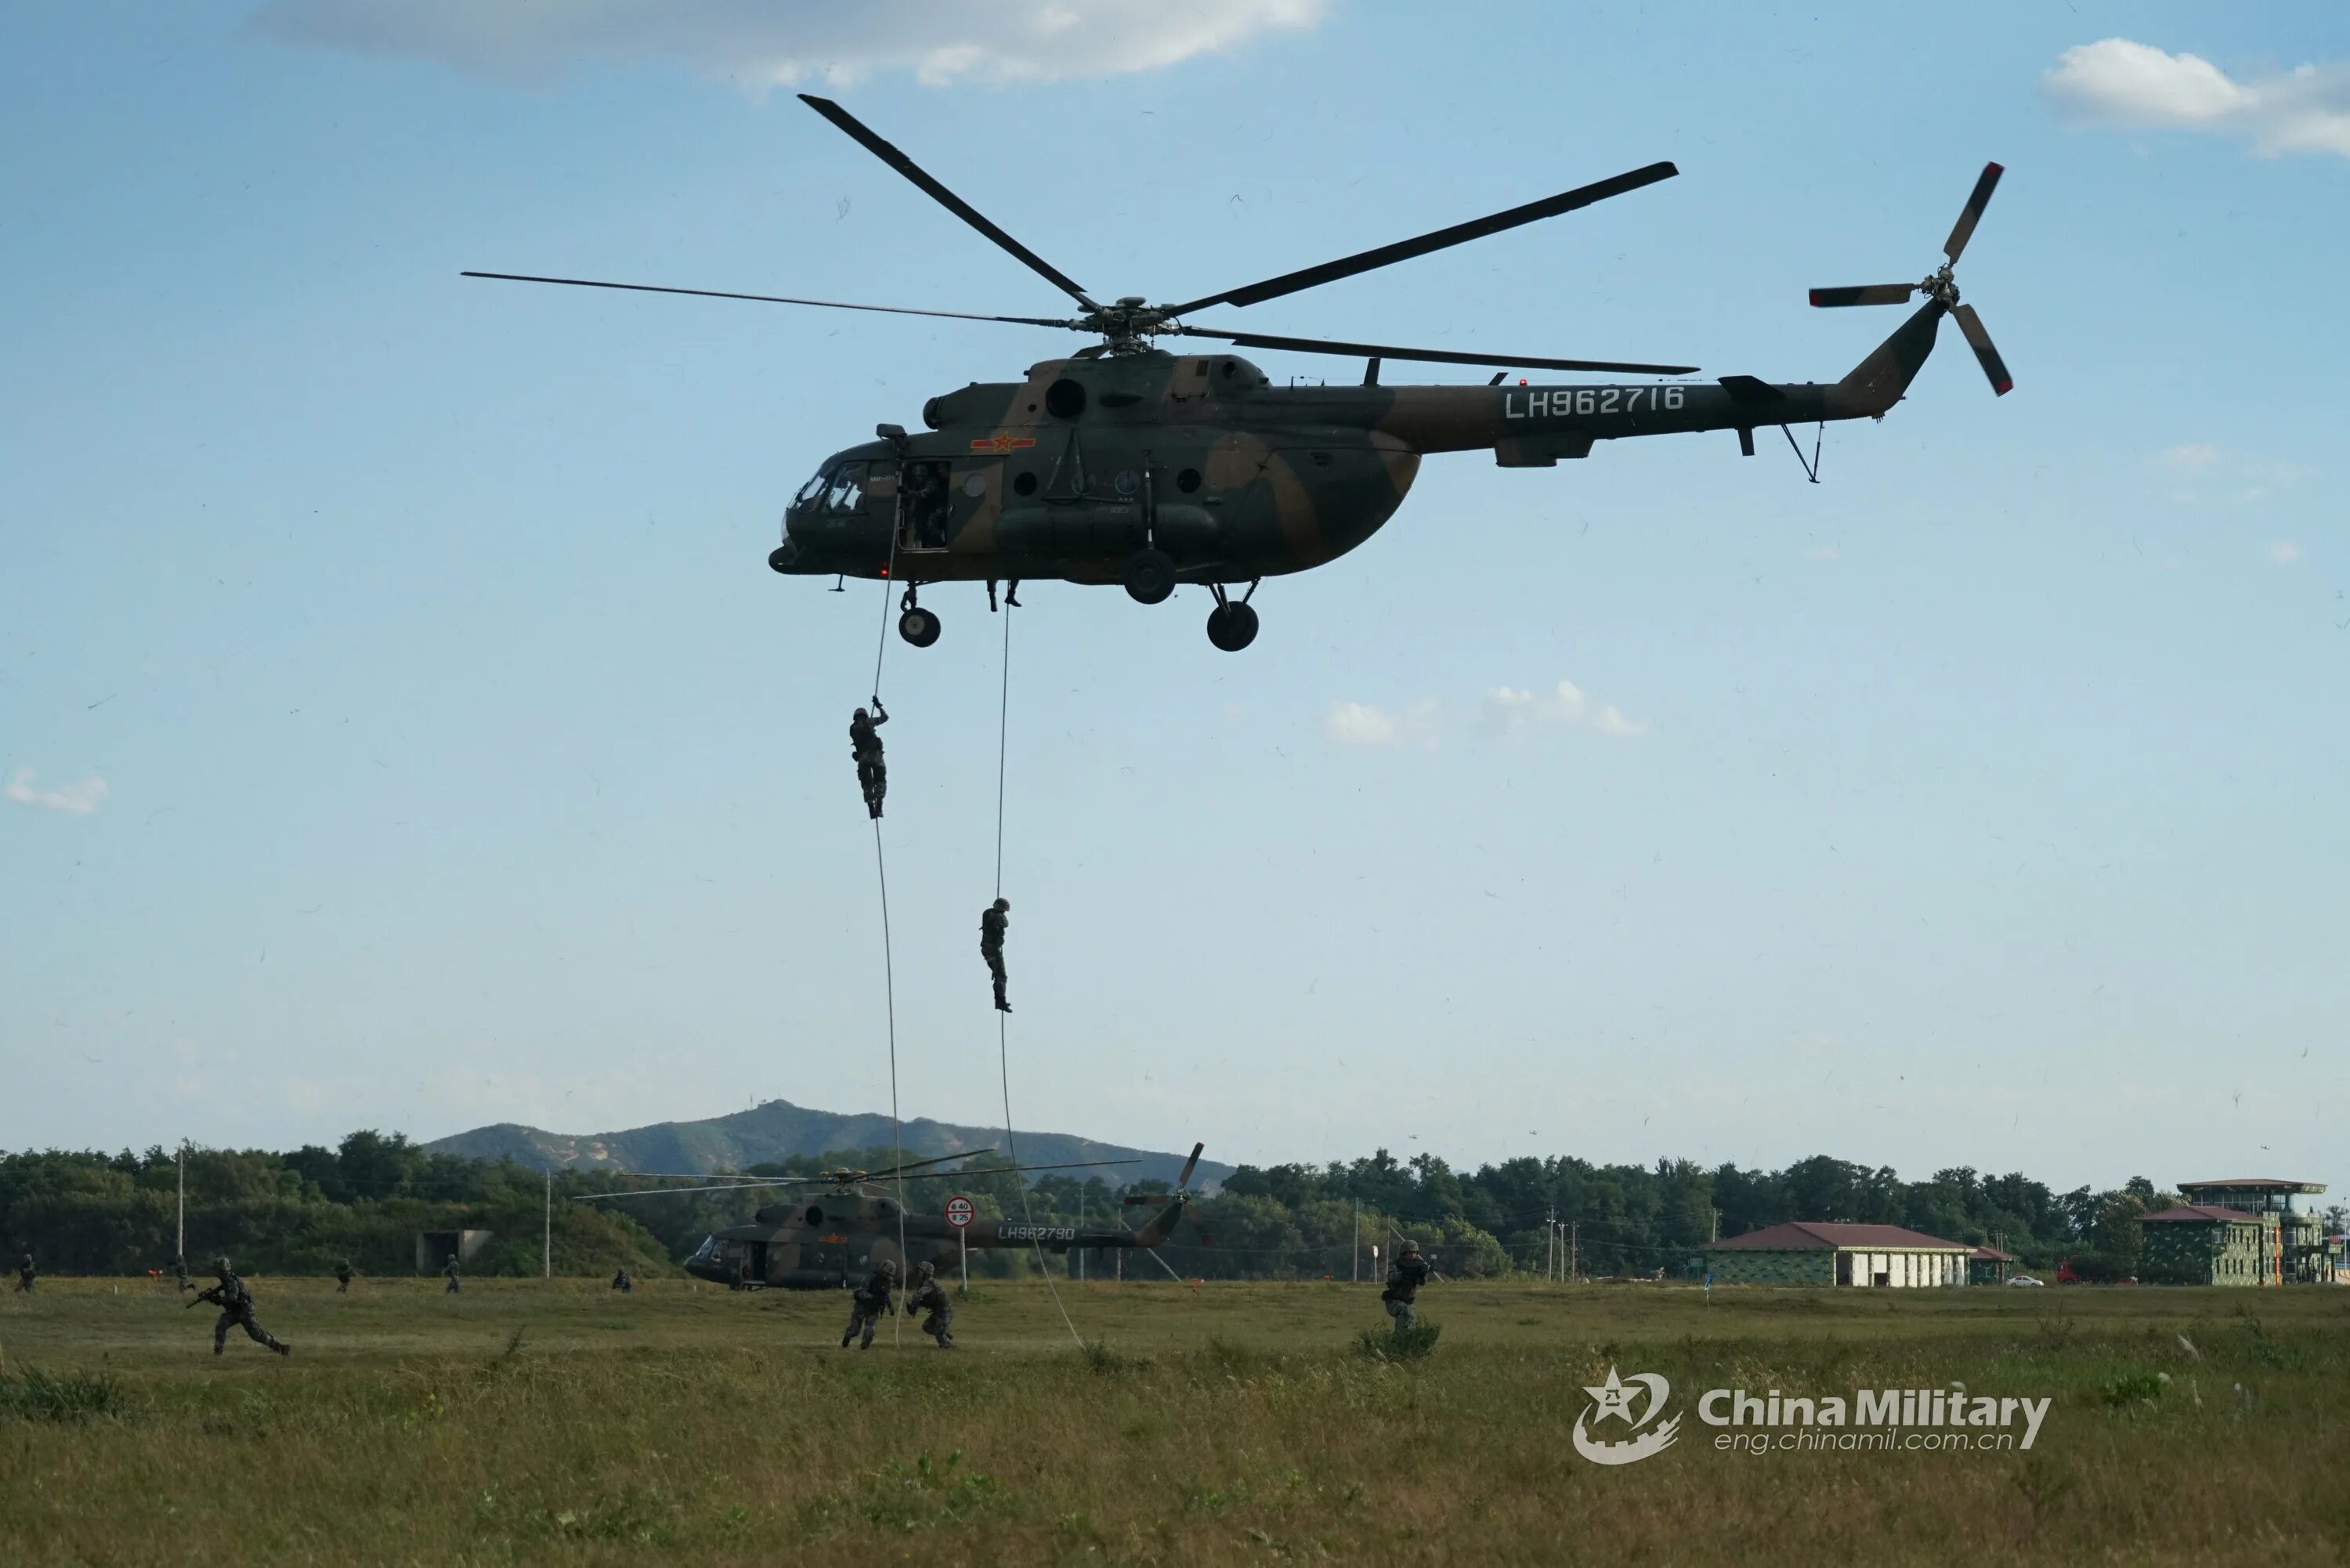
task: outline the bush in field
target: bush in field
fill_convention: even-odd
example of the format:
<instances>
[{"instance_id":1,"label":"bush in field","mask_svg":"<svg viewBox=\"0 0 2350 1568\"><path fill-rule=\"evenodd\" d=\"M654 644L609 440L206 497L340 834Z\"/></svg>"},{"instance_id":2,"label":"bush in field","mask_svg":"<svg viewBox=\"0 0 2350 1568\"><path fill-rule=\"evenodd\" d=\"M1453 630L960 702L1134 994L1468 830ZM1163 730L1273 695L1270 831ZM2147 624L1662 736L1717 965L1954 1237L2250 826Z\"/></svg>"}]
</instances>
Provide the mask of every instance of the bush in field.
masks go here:
<instances>
[{"instance_id":1,"label":"bush in field","mask_svg":"<svg viewBox=\"0 0 2350 1568\"><path fill-rule=\"evenodd\" d=\"M138 1402L121 1382L109 1373L69 1372L58 1376L36 1367L26 1367L0 1376L0 1411L23 1419L62 1422L99 1418L124 1419L137 1413Z\"/></svg>"},{"instance_id":2,"label":"bush in field","mask_svg":"<svg viewBox=\"0 0 2350 1568\"><path fill-rule=\"evenodd\" d=\"M2166 1390L2168 1379L2158 1372L2132 1371L2117 1375L2105 1381L2099 1391L2100 1398L2106 1406L2116 1407L2154 1403L2160 1398Z\"/></svg>"},{"instance_id":3,"label":"bush in field","mask_svg":"<svg viewBox=\"0 0 2350 1568\"><path fill-rule=\"evenodd\" d=\"M1420 1359L1431 1353L1441 1333L1440 1324L1418 1324L1409 1329L1391 1332L1367 1330L1359 1334L1356 1343L1357 1351L1382 1360L1398 1361Z\"/></svg>"}]
</instances>

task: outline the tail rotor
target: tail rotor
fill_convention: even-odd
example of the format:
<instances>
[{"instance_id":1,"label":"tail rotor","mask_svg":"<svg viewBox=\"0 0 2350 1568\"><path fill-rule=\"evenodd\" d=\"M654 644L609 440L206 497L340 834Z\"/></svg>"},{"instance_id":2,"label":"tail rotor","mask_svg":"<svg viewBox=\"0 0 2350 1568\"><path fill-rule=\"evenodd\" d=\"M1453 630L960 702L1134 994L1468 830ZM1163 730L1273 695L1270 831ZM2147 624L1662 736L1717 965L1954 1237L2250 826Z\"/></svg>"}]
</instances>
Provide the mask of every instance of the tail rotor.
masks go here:
<instances>
[{"instance_id":1,"label":"tail rotor","mask_svg":"<svg viewBox=\"0 0 2350 1568\"><path fill-rule=\"evenodd\" d=\"M1956 319L1997 396L2012 390L2012 379L1974 307L1961 303L1953 275L1955 265L1971 237L2004 170L2001 164L1989 161L1979 177L1944 246L1946 262L1918 284L1888 285L1816 288L1810 291L1809 303L1817 308L1903 304L1921 293L1936 302Z\"/></svg>"}]
</instances>

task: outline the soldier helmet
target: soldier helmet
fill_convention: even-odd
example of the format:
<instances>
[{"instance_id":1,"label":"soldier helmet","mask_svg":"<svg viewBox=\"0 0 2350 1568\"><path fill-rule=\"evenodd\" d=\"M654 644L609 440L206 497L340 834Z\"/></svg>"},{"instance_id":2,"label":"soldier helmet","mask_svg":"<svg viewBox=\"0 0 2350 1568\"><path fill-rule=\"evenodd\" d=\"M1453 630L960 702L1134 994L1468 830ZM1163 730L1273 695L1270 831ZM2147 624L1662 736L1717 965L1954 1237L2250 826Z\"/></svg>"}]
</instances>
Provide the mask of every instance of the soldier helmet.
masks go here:
<instances>
[{"instance_id":1,"label":"soldier helmet","mask_svg":"<svg viewBox=\"0 0 2350 1568\"><path fill-rule=\"evenodd\" d=\"M999 911L1007 912L1011 907L1007 898L999 897L995 899L993 907Z\"/></svg>"},{"instance_id":2,"label":"soldier helmet","mask_svg":"<svg viewBox=\"0 0 2350 1568\"><path fill-rule=\"evenodd\" d=\"M936 1263L926 1261L918 1265L916 1272L917 1277L925 1280L934 1277L936 1273Z\"/></svg>"},{"instance_id":3,"label":"soldier helmet","mask_svg":"<svg viewBox=\"0 0 2350 1568\"><path fill-rule=\"evenodd\" d=\"M867 709L859 707L854 711L853 718L858 721L867 720L869 716Z\"/></svg>"},{"instance_id":4,"label":"soldier helmet","mask_svg":"<svg viewBox=\"0 0 2350 1568\"><path fill-rule=\"evenodd\" d=\"M215 1259L213 1267L215 1273L224 1277L232 1272L230 1261L227 1257L224 1256Z\"/></svg>"},{"instance_id":5,"label":"soldier helmet","mask_svg":"<svg viewBox=\"0 0 2350 1568\"><path fill-rule=\"evenodd\" d=\"M1415 1240L1406 1239L1399 1255L1418 1255L1420 1248Z\"/></svg>"},{"instance_id":6,"label":"soldier helmet","mask_svg":"<svg viewBox=\"0 0 2350 1568\"><path fill-rule=\"evenodd\" d=\"M879 1272L894 1276L897 1272L897 1266L893 1260L883 1259L878 1266Z\"/></svg>"}]
</instances>

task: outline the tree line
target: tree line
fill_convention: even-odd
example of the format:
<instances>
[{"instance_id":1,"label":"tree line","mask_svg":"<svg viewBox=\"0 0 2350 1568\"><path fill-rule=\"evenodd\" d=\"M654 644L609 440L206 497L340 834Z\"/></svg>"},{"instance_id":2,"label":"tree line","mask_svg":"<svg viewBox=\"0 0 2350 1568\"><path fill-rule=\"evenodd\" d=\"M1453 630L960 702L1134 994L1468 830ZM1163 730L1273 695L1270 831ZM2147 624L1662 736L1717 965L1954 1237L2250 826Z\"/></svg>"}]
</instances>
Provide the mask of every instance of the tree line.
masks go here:
<instances>
[{"instance_id":1,"label":"tree line","mask_svg":"<svg viewBox=\"0 0 2350 1568\"><path fill-rule=\"evenodd\" d=\"M1583 1276L1690 1276L1708 1241L1791 1220L1888 1222L1958 1241L1996 1244L2040 1270L2068 1258L2085 1278L2126 1278L2137 1269L2138 1215L2178 1200L2141 1177L2115 1189L2060 1191L2021 1173L1991 1176L1957 1167L1909 1182L1892 1170L1816 1156L1773 1171L1661 1158L1651 1166L1524 1157L1460 1171L1430 1153L1399 1160L1385 1149L1355 1160L1241 1167L1191 1210L1156 1262L1128 1253L1128 1277L1375 1278L1407 1235L1456 1278L1575 1271ZM553 1267L560 1273L664 1272L712 1231L746 1221L774 1193L678 1191L623 1201L578 1201L649 1182L601 1171L556 1170L428 1152L401 1135L369 1130L287 1152L208 1148L0 1153L0 1246L30 1250L47 1272L120 1275L171 1267L183 1165L190 1266L224 1252L256 1273L323 1273L346 1256L364 1273L412 1272L419 1231L487 1229L493 1238L468 1267L485 1274L537 1274L551 1193ZM980 1212L1101 1231L1141 1224L1167 1184L1048 1174L1024 1189L1015 1176L965 1170L907 1184L909 1209L933 1211L955 1192L972 1198ZM750 1167L750 1174L781 1176L889 1166L888 1149L842 1150ZM972 1254L973 1273L1002 1276L1033 1270L1033 1256L1000 1251ZM1103 1251L1065 1265L1103 1278L1120 1268L1119 1255Z\"/></svg>"}]
</instances>

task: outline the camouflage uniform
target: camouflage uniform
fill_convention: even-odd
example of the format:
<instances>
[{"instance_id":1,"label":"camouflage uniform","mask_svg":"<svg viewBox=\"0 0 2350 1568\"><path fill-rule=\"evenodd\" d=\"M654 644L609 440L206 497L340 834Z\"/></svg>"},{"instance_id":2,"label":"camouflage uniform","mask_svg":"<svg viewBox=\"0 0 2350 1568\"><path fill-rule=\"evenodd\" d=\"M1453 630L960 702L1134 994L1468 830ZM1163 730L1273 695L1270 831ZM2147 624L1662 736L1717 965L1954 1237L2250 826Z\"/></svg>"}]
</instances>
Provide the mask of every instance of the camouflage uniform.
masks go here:
<instances>
[{"instance_id":1,"label":"camouflage uniform","mask_svg":"<svg viewBox=\"0 0 2350 1568\"><path fill-rule=\"evenodd\" d=\"M912 1315L919 1310L928 1314L920 1326L920 1332L933 1337L941 1350L954 1348L951 1328L953 1312L951 1298L936 1279L935 1265L926 1262L918 1267L914 1285L908 1294L905 1305L906 1315Z\"/></svg>"},{"instance_id":2,"label":"camouflage uniform","mask_svg":"<svg viewBox=\"0 0 2350 1568\"><path fill-rule=\"evenodd\" d=\"M348 1259L339 1260L333 1273L338 1281L338 1293L348 1293L354 1276L354 1271Z\"/></svg>"},{"instance_id":3,"label":"camouflage uniform","mask_svg":"<svg viewBox=\"0 0 2350 1568\"><path fill-rule=\"evenodd\" d=\"M36 1276L36 1267L31 1252L27 1251L21 1254L17 1265L18 1281L16 1290L20 1293L33 1292Z\"/></svg>"},{"instance_id":4,"label":"camouflage uniform","mask_svg":"<svg viewBox=\"0 0 2350 1568\"><path fill-rule=\"evenodd\" d=\"M459 1261L457 1255L451 1253L442 1272L447 1282L443 1293L461 1293L461 1285Z\"/></svg>"},{"instance_id":5,"label":"camouflage uniform","mask_svg":"<svg viewBox=\"0 0 2350 1568\"><path fill-rule=\"evenodd\" d=\"M1008 900L1001 898L983 912L980 950L992 975L996 1010L1007 1012L1011 1012L1006 996L1007 979L1003 955L1003 944L1008 928Z\"/></svg>"},{"instance_id":6,"label":"camouflage uniform","mask_svg":"<svg viewBox=\"0 0 2350 1568\"><path fill-rule=\"evenodd\" d=\"M223 1260L216 1267L220 1283L203 1294L203 1298L216 1302L222 1309L213 1331L214 1355L224 1355L226 1336L232 1327L241 1327L249 1338L282 1356L290 1355L290 1346L276 1338L258 1324L249 1291Z\"/></svg>"},{"instance_id":7,"label":"camouflage uniform","mask_svg":"<svg viewBox=\"0 0 2350 1568\"><path fill-rule=\"evenodd\" d=\"M1394 1332L1399 1335L1416 1327L1416 1291L1436 1272L1414 1248L1409 1248L1390 1264L1381 1299L1387 1311L1394 1321Z\"/></svg>"},{"instance_id":8,"label":"camouflage uniform","mask_svg":"<svg viewBox=\"0 0 2350 1568\"><path fill-rule=\"evenodd\" d=\"M632 1279L625 1268L621 1268L616 1273L610 1286L612 1290L625 1293L631 1293L633 1288Z\"/></svg>"},{"instance_id":9,"label":"camouflage uniform","mask_svg":"<svg viewBox=\"0 0 2350 1568\"><path fill-rule=\"evenodd\" d=\"M872 819L881 818L887 785L887 774L883 745L875 731L889 720L877 695L870 711L860 708L854 713L849 728L853 757L857 765L859 786Z\"/></svg>"},{"instance_id":10,"label":"camouflage uniform","mask_svg":"<svg viewBox=\"0 0 2350 1568\"><path fill-rule=\"evenodd\" d=\"M870 1273L866 1283L852 1294L850 1316L840 1345L845 1348L862 1333L860 1348L871 1348L879 1319L891 1313L897 1283L894 1263L885 1261Z\"/></svg>"}]
</instances>

